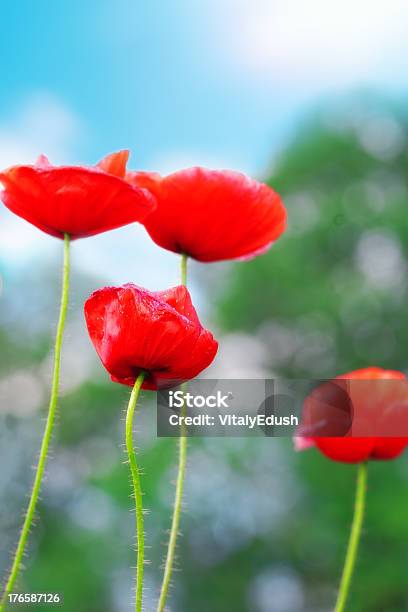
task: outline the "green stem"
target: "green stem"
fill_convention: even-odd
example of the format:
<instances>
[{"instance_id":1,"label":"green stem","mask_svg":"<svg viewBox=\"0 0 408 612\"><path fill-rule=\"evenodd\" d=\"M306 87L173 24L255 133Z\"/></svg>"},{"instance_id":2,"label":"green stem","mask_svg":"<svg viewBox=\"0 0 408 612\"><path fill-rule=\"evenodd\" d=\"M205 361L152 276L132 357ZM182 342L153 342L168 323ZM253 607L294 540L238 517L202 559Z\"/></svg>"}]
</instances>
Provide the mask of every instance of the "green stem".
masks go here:
<instances>
[{"instance_id":1,"label":"green stem","mask_svg":"<svg viewBox=\"0 0 408 612\"><path fill-rule=\"evenodd\" d=\"M185 254L181 254L181 284L185 286L187 285L187 268L188 256Z\"/></svg>"},{"instance_id":2,"label":"green stem","mask_svg":"<svg viewBox=\"0 0 408 612\"><path fill-rule=\"evenodd\" d=\"M136 597L135 608L136 612L142 612L144 562L144 520L143 515L142 492L140 480L140 474L134 449L133 438L133 418L136 405L140 390L145 377L145 372L141 372L136 379L130 398L127 410L126 419L126 444L132 480L136 509L137 554L136 585Z\"/></svg>"},{"instance_id":3,"label":"green stem","mask_svg":"<svg viewBox=\"0 0 408 612\"><path fill-rule=\"evenodd\" d=\"M343 570L337 600L335 607L335 612L343 612L345 607L350 588L351 580L355 564L364 516L367 480L367 463L361 463L358 467L355 506L353 521Z\"/></svg>"},{"instance_id":4,"label":"green stem","mask_svg":"<svg viewBox=\"0 0 408 612\"><path fill-rule=\"evenodd\" d=\"M5 610L8 600L8 595L13 589L18 576L29 533L35 513L46 461L49 446L54 424L58 397L60 372L61 354L62 343L68 303L70 256L70 238L68 234L64 234L64 257L62 287L61 301L58 325L55 343L54 364L51 392L47 419L42 441L41 448L33 485L27 510L14 557L10 575L4 590L0 605L0 611Z\"/></svg>"},{"instance_id":5,"label":"green stem","mask_svg":"<svg viewBox=\"0 0 408 612\"><path fill-rule=\"evenodd\" d=\"M172 522L163 577L157 612L163 612L165 607L168 591L170 585L175 556L177 538L179 530L186 467L187 447L187 439L183 420L180 429L178 470ZM187 263L188 259L187 255L182 254L181 259L181 280L183 285L187 284ZM186 408L185 403L182 408L182 416L185 415ZM184 390L186 389L186 382L183 386Z\"/></svg>"}]
</instances>

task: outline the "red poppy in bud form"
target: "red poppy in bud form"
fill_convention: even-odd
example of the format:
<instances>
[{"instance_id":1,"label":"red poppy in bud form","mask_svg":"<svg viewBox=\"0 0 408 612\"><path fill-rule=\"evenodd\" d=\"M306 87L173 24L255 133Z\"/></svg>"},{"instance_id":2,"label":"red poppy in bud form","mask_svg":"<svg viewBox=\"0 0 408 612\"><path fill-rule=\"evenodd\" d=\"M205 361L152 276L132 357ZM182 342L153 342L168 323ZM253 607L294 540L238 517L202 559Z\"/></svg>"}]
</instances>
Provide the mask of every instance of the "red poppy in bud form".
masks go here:
<instances>
[{"instance_id":1,"label":"red poppy in bud form","mask_svg":"<svg viewBox=\"0 0 408 612\"><path fill-rule=\"evenodd\" d=\"M122 151L107 156L94 167L76 166L52 166L44 155L40 156L35 165L21 165L13 166L0 173L0 181L4 187L1 198L6 206L13 212L49 234L63 239L65 232L73 239L90 236L126 225L130 223L143 220L155 207L155 199L147 190L130 184L124 180L129 151Z\"/></svg>"},{"instance_id":2,"label":"red poppy in bud form","mask_svg":"<svg viewBox=\"0 0 408 612\"><path fill-rule=\"evenodd\" d=\"M118 287L108 287L97 290L88 299L85 304L85 317L90 337L103 364L111 376L112 380L132 387L141 371L147 373L142 388L154 390L171 387L193 378L210 365L216 355L218 344L211 333L202 327L190 298L190 294L185 286L178 286L164 291L152 292L131 284Z\"/></svg>"},{"instance_id":3,"label":"red poppy in bud form","mask_svg":"<svg viewBox=\"0 0 408 612\"><path fill-rule=\"evenodd\" d=\"M204 262L244 258L251 258L264 252L276 241L286 228L286 211L278 194L266 185L258 182L240 173L227 170L212 170L196 167L177 172L164 177L154 173L128 172L127 178L131 184L149 189L157 199L158 207L145 219L144 224L152 239L160 246L173 252L185 254L197 260Z\"/></svg>"},{"instance_id":4,"label":"red poppy in bud form","mask_svg":"<svg viewBox=\"0 0 408 612\"><path fill-rule=\"evenodd\" d=\"M318 386L305 400L301 424L295 438L295 446L299 450L314 446L330 459L342 462L357 463L372 459L385 460L394 458L401 454L408 444L408 380L404 374L398 371L386 370L376 367L371 367L350 372Z\"/></svg>"}]
</instances>

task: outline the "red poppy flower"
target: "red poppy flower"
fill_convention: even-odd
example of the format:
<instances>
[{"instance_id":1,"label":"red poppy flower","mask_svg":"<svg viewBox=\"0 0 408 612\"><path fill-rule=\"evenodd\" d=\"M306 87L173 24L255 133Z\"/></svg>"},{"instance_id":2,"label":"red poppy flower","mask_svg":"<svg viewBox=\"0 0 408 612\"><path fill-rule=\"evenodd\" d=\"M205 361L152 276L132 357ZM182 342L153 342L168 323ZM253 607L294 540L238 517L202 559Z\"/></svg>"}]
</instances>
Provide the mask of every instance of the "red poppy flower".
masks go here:
<instances>
[{"instance_id":1,"label":"red poppy flower","mask_svg":"<svg viewBox=\"0 0 408 612\"><path fill-rule=\"evenodd\" d=\"M408 437L394 434L408 432L408 381L405 375L401 372L373 367L350 372L321 385L305 399L302 423L295 439L295 445L300 450L314 446L330 459L343 462L356 463L372 459L392 459L400 455L408 444ZM318 432L322 435L298 435L302 432Z\"/></svg>"},{"instance_id":2,"label":"red poppy flower","mask_svg":"<svg viewBox=\"0 0 408 612\"><path fill-rule=\"evenodd\" d=\"M212 334L201 326L186 286L178 286L165 291L151 292L130 283L120 287L106 287L94 292L85 303L85 317L90 337L103 364L110 374L113 381L132 386L141 370L147 373L143 386L146 390L170 387L195 377L211 363L217 351L218 345Z\"/></svg>"},{"instance_id":3,"label":"red poppy flower","mask_svg":"<svg viewBox=\"0 0 408 612\"><path fill-rule=\"evenodd\" d=\"M177 253L183 253L202 262L241 258L250 258L265 252L286 228L286 211L279 196L269 187L237 172L212 170L196 167L177 172L163 178L159 175L153 173L131 172L127 174L128 180L134 185L148 188L156 197L158 204L156 210L145 219L144 224L151 237L159 246Z\"/></svg>"},{"instance_id":4,"label":"red poppy flower","mask_svg":"<svg viewBox=\"0 0 408 612\"><path fill-rule=\"evenodd\" d=\"M6 206L13 212L47 233L62 239L67 232L72 239L90 236L141 220L155 208L155 198L146 190L130 184L124 180L129 151L122 151L108 156L94 167L72 166L53 167L45 156L41 156L35 165L20 165L11 167L0 173L0 180L4 187L1 198Z\"/></svg>"}]
</instances>

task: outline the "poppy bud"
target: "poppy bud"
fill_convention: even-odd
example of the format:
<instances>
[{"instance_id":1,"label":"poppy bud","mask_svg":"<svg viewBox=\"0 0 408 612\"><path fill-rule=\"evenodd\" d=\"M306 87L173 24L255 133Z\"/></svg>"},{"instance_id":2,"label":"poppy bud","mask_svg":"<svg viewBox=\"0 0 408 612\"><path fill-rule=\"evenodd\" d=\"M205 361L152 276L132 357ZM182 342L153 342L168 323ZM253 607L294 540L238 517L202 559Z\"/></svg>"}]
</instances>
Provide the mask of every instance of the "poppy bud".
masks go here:
<instances>
[{"instance_id":1,"label":"poppy bud","mask_svg":"<svg viewBox=\"0 0 408 612\"><path fill-rule=\"evenodd\" d=\"M211 333L202 327L190 298L190 294L185 286L178 286L165 291L151 292L132 284L127 284L120 287L105 287L94 292L85 303L85 317L90 337L103 364L111 376L113 381L132 386L141 371L146 373L142 388L153 390L175 386L196 376L212 362L219 346Z\"/></svg>"}]
</instances>

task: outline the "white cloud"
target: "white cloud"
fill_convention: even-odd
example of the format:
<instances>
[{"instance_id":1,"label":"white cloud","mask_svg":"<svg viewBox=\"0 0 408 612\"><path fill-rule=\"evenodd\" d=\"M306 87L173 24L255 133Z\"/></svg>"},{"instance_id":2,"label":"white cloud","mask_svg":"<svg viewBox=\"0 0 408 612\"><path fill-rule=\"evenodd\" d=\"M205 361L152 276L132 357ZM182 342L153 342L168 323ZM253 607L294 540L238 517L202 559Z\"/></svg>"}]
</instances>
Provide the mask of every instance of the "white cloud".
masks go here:
<instances>
[{"instance_id":1,"label":"white cloud","mask_svg":"<svg viewBox=\"0 0 408 612\"><path fill-rule=\"evenodd\" d=\"M330 2L323 0L220 0L209 4L211 12L212 45L219 60L226 59L239 78L260 78L278 86L285 85L310 91L358 83L376 82L400 78L403 73L402 59L408 50L408 40L405 27L408 17L408 3L404 0L390 0L386 2L374 2L370 0L346 0Z\"/></svg>"},{"instance_id":2,"label":"white cloud","mask_svg":"<svg viewBox=\"0 0 408 612\"><path fill-rule=\"evenodd\" d=\"M34 92L24 102L11 118L0 125L0 168L17 163L33 163L40 153L45 153L53 163L62 163L67 161L70 157L70 150L80 131L79 121L73 112L62 102L57 98L46 92Z\"/></svg>"},{"instance_id":3,"label":"white cloud","mask_svg":"<svg viewBox=\"0 0 408 612\"><path fill-rule=\"evenodd\" d=\"M69 160L71 147L77 138L80 131L79 121L73 112L58 99L47 92L33 92L9 119L0 124L0 169L18 163L33 163L40 153L45 153L53 163L62 163ZM16 263L20 261L24 262L35 254L51 253L56 245L56 241L49 239L44 241L44 235L38 230L34 228L2 207L0 211L0 258L6 258Z\"/></svg>"},{"instance_id":4,"label":"white cloud","mask_svg":"<svg viewBox=\"0 0 408 612\"><path fill-rule=\"evenodd\" d=\"M132 282L152 290L164 289L168 286L180 283L179 258L175 254L160 248L154 244L141 224L135 223L118 229L97 235L91 238L75 241L72 250L72 257L73 265L79 267L85 272L95 276L95 280L103 278L107 282L117 285L128 282Z\"/></svg>"}]
</instances>

